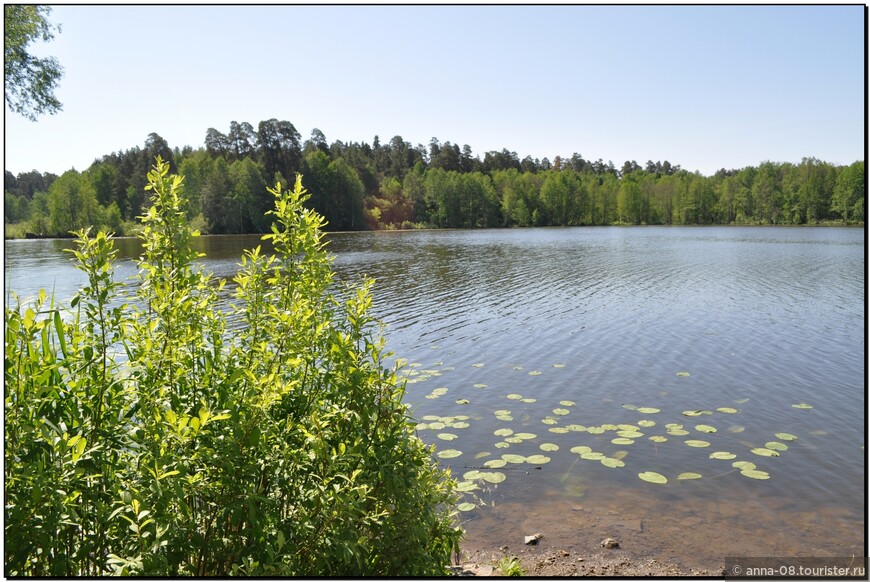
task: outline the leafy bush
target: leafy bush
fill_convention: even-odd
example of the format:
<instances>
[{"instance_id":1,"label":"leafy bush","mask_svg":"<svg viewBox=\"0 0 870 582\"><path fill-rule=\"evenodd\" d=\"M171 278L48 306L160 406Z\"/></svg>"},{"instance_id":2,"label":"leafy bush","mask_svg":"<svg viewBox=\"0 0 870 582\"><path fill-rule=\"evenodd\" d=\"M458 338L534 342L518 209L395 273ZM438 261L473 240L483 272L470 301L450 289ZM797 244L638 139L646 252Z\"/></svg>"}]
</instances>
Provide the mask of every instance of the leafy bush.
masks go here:
<instances>
[{"instance_id":1,"label":"leafy bush","mask_svg":"<svg viewBox=\"0 0 870 582\"><path fill-rule=\"evenodd\" d=\"M79 231L75 259L89 281L66 309L42 293L33 305L5 309L6 446L5 451L5 575L88 576L114 573L156 576L293 575L445 575L461 534L453 519L453 481L432 462L431 449L417 439L402 399L404 387L383 363L384 345L369 316L371 281L333 293L333 275L321 234L323 218L302 206L307 196L298 177L292 192L276 186L271 239L276 254L266 256L259 247L245 252L233 294L239 326L231 330L217 301L226 281L215 281L197 265L181 197L183 178L171 175L160 157L148 177L153 204L144 217L136 297L126 297L112 276L116 253L111 237Z\"/></svg>"}]
</instances>

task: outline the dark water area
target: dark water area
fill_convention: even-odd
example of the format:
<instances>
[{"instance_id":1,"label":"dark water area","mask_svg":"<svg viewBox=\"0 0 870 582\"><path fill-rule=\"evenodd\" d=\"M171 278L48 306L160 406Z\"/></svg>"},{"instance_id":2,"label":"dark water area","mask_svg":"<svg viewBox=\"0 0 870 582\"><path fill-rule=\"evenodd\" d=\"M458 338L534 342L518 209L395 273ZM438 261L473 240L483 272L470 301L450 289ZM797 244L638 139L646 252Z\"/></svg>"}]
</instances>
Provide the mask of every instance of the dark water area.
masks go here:
<instances>
[{"instance_id":1,"label":"dark water area","mask_svg":"<svg viewBox=\"0 0 870 582\"><path fill-rule=\"evenodd\" d=\"M339 279L353 281L365 275L375 277L374 312L384 323L389 348L408 362L401 373L409 379L405 400L421 423L419 437L458 456L437 459L461 480L469 470L503 474L497 484L470 475L475 488L464 496L475 507L460 514L471 539L513 539L537 530L571 548L617 534L638 555L663 556L705 566L723 556L859 556L865 553L865 231L842 228L726 227L607 227L460 231L425 231L330 234L329 247ZM62 300L72 296L83 278L68 264L71 241L5 241L5 291L32 298L42 286ZM218 277L233 277L242 249L259 244L257 237L203 237L204 265ZM731 463L749 461L770 478L749 478ZM543 455L548 461L499 464L504 455ZM123 260L137 255L136 241L118 241ZM665 484L646 482L637 475L651 471L668 478ZM620 463L581 458L577 451L596 452ZM127 259L117 273L123 280L135 271ZM700 479L677 479L685 472L699 473ZM759 456L758 449L774 450L778 456Z\"/></svg>"}]
</instances>

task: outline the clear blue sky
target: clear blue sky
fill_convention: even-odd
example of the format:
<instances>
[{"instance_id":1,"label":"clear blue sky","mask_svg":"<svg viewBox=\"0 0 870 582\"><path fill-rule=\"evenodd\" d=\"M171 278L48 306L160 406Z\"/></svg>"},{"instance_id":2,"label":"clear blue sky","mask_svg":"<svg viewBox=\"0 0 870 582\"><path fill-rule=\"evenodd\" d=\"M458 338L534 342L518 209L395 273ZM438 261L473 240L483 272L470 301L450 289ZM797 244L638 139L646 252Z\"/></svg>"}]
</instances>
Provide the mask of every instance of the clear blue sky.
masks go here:
<instances>
[{"instance_id":1,"label":"clear blue sky","mask_svg":"<svg viewBox=\"0 0 870 582\"><path fill-rule=\"evenodd\" d=\"M864 158L865 130L864 6L208 6L55 6L50 19L64 28L52 42L33 48L38 55L56 55L66 72L56 93L64 111L32 122L5 110L5 168L11 172L85 170L97 157L143 144L151 131L163 136L171 147L202 147L208 127L227 133L231 121L289 120L307 140L313 127L323 131L328 141L372 141L376 133L384 143L397 134L410 143L427 145L432 137L471 147L475 155L502 148L535 158L580 155L589 160L667 161L708 175L720 168L739 168L765 161L796 162L810 156L841 165Z\"/></svg>"}]
</instances>

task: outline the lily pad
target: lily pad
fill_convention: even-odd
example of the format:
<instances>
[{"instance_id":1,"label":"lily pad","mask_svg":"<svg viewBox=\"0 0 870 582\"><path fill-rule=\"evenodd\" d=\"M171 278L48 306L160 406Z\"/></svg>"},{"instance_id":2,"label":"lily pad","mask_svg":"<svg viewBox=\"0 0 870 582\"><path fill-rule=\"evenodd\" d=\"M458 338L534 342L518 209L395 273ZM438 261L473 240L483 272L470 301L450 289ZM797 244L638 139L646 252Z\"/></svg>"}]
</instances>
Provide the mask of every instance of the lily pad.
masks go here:
<instances>
[{"instance_id":1,"label":"lily pad","mask_svg":"<svg viewBox=\"0 0 870 582\"><path fill-rule=\"evenodd\" d=\"M506 397L509 399L515 400L519 400L523 398L523 396L519 394L513 393L512 394L508 394Z\"/></svg>"},{"instance_id":2,"label":"lily pad","mask_svg":"<svg viewBox=\"0 0 870 582\"><path fill-rule=\"evenodd\" d=\"M732 467L734 467L743 470L751 470L756 469L756 465L754 463L747 461L737 461L732 463Z\"/></svg>"},{"instance_id":3,"label":"lily pad","mask_svg":"<svg viewBox=\"0 0 870 582\"><path fill-rule=\"evenodd\" d=\"M551 443L543 443L538 447L542 450L545 451L554 451L559 450L559 446L555 444Z\"/></svg>"},{"instance_id":4,"label":"lily pad","mask_svg":"<svg viewBox=\"0 0 870 582\"><path fill-rule=\"evenodd\" d=\"M670 429L682 429L684 425L677 423L669 423L665 425L665 428Z\"/></svg>"},{"instance_id":5,"label":"lily pad","mask_svg":"<svg viewBox=\"0 0 870 582\"><path fill-rule=\"evenodd\" d=\"M719 452L710 453L709 457L713 459L724 460L730 460L736 458L736 454L728 452L721 451Z\"/></svg>"},{"instance_id":6,"label":"lily pad","mask_svg":"<svg viewBox=\"0 0 870 582\"><path fill-rule=\"evenodd\" d=\"M526 461L526 457L521 455L513 454L505 454L501 456L503 460L508 463L513 463L517 464L522 463Z\"/></svg>"},{"instance_id":7,"label":"lily pad","mask_svg":"<svg viewBox=\"0 0 870 582\"><path fill-rule=\"evenodd\" d=\"M532 371L528 372L528 375L533 376L537 376L542 374L542 372L540 371L534 370L536 371Z\"/></svg>"},{"instance_id":8,"label":"lily pad","mask_svg":"<svg viewBox=\"0 0 870 582\"><path fill-rule=\"evenodd\" d=\"M619 426L613 424L607 423L600 425L600 428L606 431L608 431L613 430L611 431L619 430Z\"/></svg>"},{"instance_id":9,"label":"lily pad","mask_svg":"<svg viewBox=\"0 0 870 582\"><path fill-rule=\"evenodd\" d=\"M637 407L631 404L623 404L622 407L629 410L637 410Z\"/></svg>"},{"instance_id":10,"label":"lily pad","mask_svg":"<svg viewBox=\"0 0 870 582\"><path fill-rule=\"evenodd\" d=\"M542 424L553 425L558 424L558 420L554 418L548 417L547 417L541 420Z\"/></svg>"},{"instance_id":11,"label":"lily pad","mask_svg":"<svg viewBox=\"0 0 870 582\"><path fill-rule=\"evenodd\" d=\"M615 458L607 457L600 460L601 464L610 468L619 468L625 466L625 462Z\"/></svg>"},{"instance_id":12,"label":"lily pad","mask_svg":"<svg viewBox=\"0 0 870 582\"><path fill-rule=\"evenodd\" d=\"M510 415L496 415L496 419L507 422L513 421L515 419Z\"/></svg>"},{"instance_id":13,"label":"lily pad","mask_svg":"<svg viewBox=\"0 0 870 582\"><path fill-rule=\"evenodd\" d=\"M566 427L552 427L548 429L550 433L551 432L559 434L565 434L571 431Z\"/></svg>"},{"instance_id":14,"label":"lily pad","mask_svg":"<svg viewBox=\"0 0 870 582\"><path fill-rule=\"evenodd\" d=\"M416 430L425 430L429 429L429 428L428 424L424 423L420 422L422 423L419 423L415 426Z\"/></svg>"},{"instance_id":15,"label":"lily pad","mask_svg":"<svg viewBox=\"0 0 870 582\"><path fill-rule=\"evenodd\" d=\"M628 430L621 430L616 433L619 437L631 439L640 438L644 434L638 431Z\"/></svg>"},{"instance_id":16,"label":"lily pad","mask_svg":"<svg viewBox=\"0 0 870 582\"><path fill-rule=\"evenodd\" d=\"M428 425L430 429L439 430L440 430L446 427L445 423L444 423L440 421L435 421L437 422L432 422Z\"/></svg>"},{"instance_id":17,"label":"lily pad","mask_svg":"<svg viewBox=\"0 0 870 582\"><path fill-rule=\"evenodd\" d=\"M765 448L777 451L784 451L788 449L788 445L781 442L775 441L765 443Z\"/></svg>"},{"instance_id":18,"label":"lily pad","mask_svg":"<svg viewBox=\"0 0 870 582\"><path fill-rule=\"evenodd\" d=\"M658 443L666 442L669 438L660 435L650 436L649 439L650 441Z\"/></svg>"},{"instance_id":19,"label":"lily pad","mask_svg":"<svg viewBox=\"0 0 870 582\"><path fill-rule=\"evenodd\" d=\"M452 424L452 428L460 429L462 428L466 428L470 426L469 423L463 421L459 421Z\"/></svg>"},{"instance_id":20,"label":"lily pad","mask_svg":"<svg viewBox=\"0 0 870 582\"><path fill-rule=\"evenodd\" d=\"M700 432L709 433L713 433L718 432L716 428L712 426L703 424L695 425L695 429Z\"/></svg>"},{"instance_id":21,"label":"lily pad","mask_svg":"<svg viewBox=\"0 0 870 582\"><path fill-rule=\"evenodd\" d=\"M688 440L684 443L691 447L701 448L705 447L710 446L709 442L701 440Z\"/></svg>"},{"instance_id":22,"label":"lily pad","mask_svg":"<svg viewBox=\"0 0 870 582\"><path fill-rule=\"evenodd\" d=\"M557 368L564 368L565 366L565 364L560 363L559 363L552 364L552 367Z\"/></svg>"},{"instance_id":23,"label":"lily pad","mask_svg":"<svg viewBox=\"0 0 870 582\"><path fill-rule=\"evenodd\" d=\"M520 401L524 403L532 403L536 402L536 399L534 398L522 398Z\"/></svg>"},{"instance_id":24,"label":"lily pad","mask_svg":"<svg viewBox=\"0 0 870 582\"><path fill-rule=\"evenodd\" d=\"M689 416L691 417L695 416L699 416L703 414L703 410L687 410L689 411L684 411L681 413L685 416Z\"/></svg>"},{"instance_id":25,"label":"lily pad","mask_svg":"<svg viewBox=\"0 0 870 582\"><path fill-rule=\"evenodd\" d=\"M457 399L455 402L460 405L466 405L470 403L470 401L466 399Z\"/></svg>"},{"instance_id":26,"label":"lily pad","mask_svg":"<svg viewBox=\"0 0 870 582\"><path fill-rule=\"evenodd\" d=\"M566 415L570 413L571 412L567 409L561 408L557 408L553 410L553 413L557 415Z\"/></svg>"},{"instance_id":27,"label":"lily pad","mask_svg":"<svg viewBox=\"0 0 870 582\"><path fill-rule=\"evenodd\" d=\"M729 407L721 407L716 409L719 413L733 414L737 413L737 410L733 408Z\"/></svg>"},{"instance_id":28,"label":"lily pad","mask_svg":"<svg viewBox=\"0 0 870 582\"><path fill-rule=\"evenodd\" d=\"M693 472L685 472L678 475L677 478L679 480L691 480L703 478L701 474Z\"/></svg>"},{"instance_id":29,"label":"lily pad","mask_svg":"<svg viewBox=\"0 0 870 582\"><path fill-rule=\"evenodd\" d=\"M652 414L661 412L660 409L652 407L641 407L636 409L637 412L645 414Z\"/></svg>"},{"instance_id":30,"label":"lily pad","mask_svg":"<svg viewBox=\"0 0 870 582\"><path fill-rule=\"evenodd\" d=\"M494 447L499 448L508 448L510 445L510 443L502 441L494 444Z\"/></svg>"},{"instance_id":31,"label":"lily pad","mask_svg":"<svg viewBox=\"0 0 870 582\"><path fill-rule=\"evenodd\" d=\"M436 421L440 419L442 417L435 415L425 415L427 416L423 416L421 420L428 421Z\"/></svg>"},{"instance_id":32,"label":"lily pad","mask_svg":"<svg viewBox=\"0 0 870 582\"><path fill-rule=\"evenodd\" d=\"M656 425L655 421L649 420L640 420L637 424L641 427L651 427Z\"/></svg>"},{"instance_id":33,"label":"lily pad","mask_svg":"<svg viewBox=\"0 0 870 582\"><path fill-rule=\"evenodd\" d=\"M763 471L757 470L741 470L740 473L745 476L751 478L761 480L765 480L770 478L769 473Z\"/></svg>"},{"instance_id":34,"label":"lily pad","mask_svg":"<svg viewBox=\"0 0 870 582\"><path fill-rule=\"evenodd\" d=\"M469 492L475 490L479 488L477 484L469 480L458 482L455 490L459 492Z\"/></svg>"},{"instance_id":35,"label":"lily pad","mask_svg":"<svg viewBox=\"0 0 870 582\"><path fill-rule=\"evenodd\" d=\"M458 438L458 435L451 433L438 433L436 436L440 439L448 441L454 440L454 439Z\"/></svg>"},{"instance_id":36,"label":"lily pad","mask_svg":"<svg viewBox=\"0 0 870 582\"><path fill-rule=\"evenodd\" d=\"M689 434L690 433L686 430L682 429L669 429L667 432L673 436L684 436Z\"/></svg>"},{"instance_id":37,"label":"lily pad","mask_svg":"<svg viewBox=\"0 0 870 582\"><path fill-rule=\"evenodd\" d=\"M488 457L486 456L491 456L492 453L484 451L483 451L474 455L474 459L478 459Z\"/></svg>"},{"instance_id":38,"label":"lily pad","mask_svg":"<svg viewBox=\"0 0 870 582\"><path fill-rule=\"evenodd\" d=\"M800 403L798 404L793 404L792 406L793 408L802 409L811 409L814 407L813 406L806 403Z\"/></svg>"},{"instance_id":39,"label":"lily pad","mask_svg":"<svg viewBox=\"0 0 870 582\"><path fill-rule=\"evenodd\" d=\"M454 458L459 456L463 453L461 451L454 449L444 449L435 454L440 458L445 459Z\"/></svg>"},{"instance_id":40,"label":"lily pad","mask_svg":"<svg viewBox=\"0 0 870 582\"><path fill-rule=\"evenodd\" d=\"M505 481L506 477L505 473L497 472L481 472L478 478L488 482L496 484Z\"/></svg>"},{"instance_id":41,"label":"lily pad","mask_svg":"<svg viewBox=\"0 0 870 582\"><path fill-rule=\"evenodd\" d=\"M581 445L579 446L571 447L570 452L578 454L582 454L587 453L592 451L593 450L589 447L585 445Z\"/></svg>"},{"instance_id":42,"label":"lily pad","mask_svg":"<svg viewBox=\"0 0 870 582\"><path fill-rule=\"evenodd\" d=\"M513 444L519 444L523 442L523 439L515 435L513 436L505 437L504 440L505 442Z\"/></svg>"},{"instance_id":43,"label":"lily pad","mask_svg":"<svg viewBox=\"0 0 870 582\"><path fill-rule=\"evenodd\" d=\"M784 433L780 432L781 433L775 433L775 435L778 439L786 441L794 441L799 440L797 439L799 438L794 435L788 433Z\"/></svg>"},{"instance_id":44,"label":"lily pad","mask_svg":"<svg viewBox=\"0 0 870 582\"><path fill-rule=\"evenodd\" d=\"M679 377L689 377L691 373L683 371L682 372L678 372L675 374Z\"/></svg>"},{"instance_id":45,"label":"lily pad","mask_svg":"<svg viewBox=\"0 0 870 582\"><path fill-rule=\"evenodd\" d=\"M465 512L470 511L476 508L476 505L472 503L468 502L465 502L461 503L456 506L459 511Z\"/></svg>"},{"instance_id":46,"label":"lily pad","mask_svg":"<svg viewBox=\"0 0 870 582\"><path fill-rule=\"evenodd\" d=\"M568 425L565 427L571 431L578 432L583 432L587 430L586 426L575 424L570 424L572 425Z\"/></svg>"},{"instance_id":47,"label":"lily pad","mask_svg":"<svg viewBox=\"0 0 870 582\"><path fill-rule=\"evenodd\" d=\"M617 437L613 439L610 441L614 444L623 445L629 445L634 443L635 441L633 439L624 437Z\"/></svg>"},{"instance_id":48,"label":"lily pad","mask_svg":"<svg viewBox=\"0 0 870 582\"><path fill-rule=\"evenodd\" d=\"M536 454L530 456L526 458L526 462L530 464L536 464L534 465L544 464L550 462L551 458L544 455Z\"/></svg>"},{"instance_id":49,"label":"lily pad","mask_svg":"<svg viewBox=\"0 0 870 582\"><path fill-rule=\"evenodd\" d=\"M643 480L651 483L662 484L666 484L668 480L665 476L655 472L651 471L645 471L647 472L638 473L638 477Z\"/></svg>"},{"instance_id":50,"label":"lily pad","mask_svg":"<svg viewBox=\"0 0 870 582\"><path fill-rule=\"evenodd\" d=\"M505 415L510 415L512 411L504 409L500 409L500 410L493 411L496 416Z\"/></svg>"},{"instance_id":51,"label":"lily pad","mask_svg":"<svg viewBox=\"0 0 870 582\"><path fill-rule=\"evenodd\" d=\"M538 436L532 433L516 433L514 436L521 439L526 440L533 439L537 437Z\"/></svg>"},{"instance_id":52,"label":"lily pad","mask_svg":"<svg viewBox=\"0 0 870 582\"><path fill-rule=\"evenodd\" d=\"M597 426L587 427L587 432L591 434L603 434L605 431L603 427Z\"/></svg>"},{"instance_id":53,"label":"lily pad","mask_svg":"<svg viewBox=\"0 0 870 582\"><path fill-rule=\"evenodd\" d=\"M485 364L483 363L476 363L471 365L473 366L471 367L480 368L481 368L485 366Z\"/></svg>"},{"instance_id":54,"label":"lily pad","mask_svg":"<svg viewBox=\"0 0 870 582\"><path fill-rule=\"evenodd\" d=\"M488 386L488 385L484 383L477 383L473 385L475 386L473 387L481 389L489 387Z\"/></svg>"},{"instance_id":55,"label":"lily pad","mask_svg":"<svg viewBox=\"0 0 870 582\"><path fill-rule=\"evenodd\" d=\"M581 458L585 460L597 460L599 461L606 456L602 453L589 451L591 452L582 453Z\"/></svg>"},{"instance_id":56,"label":"lily pad","mask_svg":"<svg viewBox=\"0 0 870 582\"><path fill-rule=\"evenodd\" d=\"M755 448L751 449L752 454L753 453L760 456L766 456L770 457L774 456L776 457L780 456L778 452L768 448Z\"/></svg>"},{"instance_id":57,"label":"lily pad","mask_svg":"<svg viewBox=\"0 0 870 582\"><path fill-rule=\"evenodd\" d=\"M500 468L506 465L507 461L503 459L490 459L484 463L484 466L488 468L493 468L495 469Z\"/></svg>"},{"instance_id":58,"label":"lily pad","mask_svg":"<svg viewBox=\"0 0 870 582\"><path fill-rule=\"evenodd\" d=\"M463 479L467 481L472 481L478 478L480 471L478 470L471 470L463 474Z\"/></svg>"},{"instance_id":59,"label":"lily pad","mask_svg":"<svg viewBox=\"0 0 870 582\"><path fill-rule=\"evenodd\" d=\"M513 430L509 428L501 428L496 430L495 430L493 434L497 436L508 436L512 434L513 434Z\"/></svg>"}]
</instances>

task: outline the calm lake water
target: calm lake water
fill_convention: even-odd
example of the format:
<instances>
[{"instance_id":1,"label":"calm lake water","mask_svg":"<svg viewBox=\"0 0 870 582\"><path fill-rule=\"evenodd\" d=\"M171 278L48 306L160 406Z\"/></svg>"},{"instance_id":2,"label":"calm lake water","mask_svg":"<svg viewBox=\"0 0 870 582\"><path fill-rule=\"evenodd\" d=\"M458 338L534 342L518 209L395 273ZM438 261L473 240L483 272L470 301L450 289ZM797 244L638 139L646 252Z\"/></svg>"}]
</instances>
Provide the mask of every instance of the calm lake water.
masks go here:
<instances>
[{"instance_id":1,"label":"calm lake water","mask_svg":"<svg viewBox=\"0 0 870 582\"><path fill-rule=\"evenodd\" d=\"M485 549L506 545L519 552L524 534L544 533L541 548L591 551L604 536L618 537L624 551L710 569L727 556L862 556L865 550L865 231L840 228L616 227L588 228L354 233L329 235L339 278L376 277L374 313L384 322L389 347L407 361L407 401L422 424L419 437L459 456L438 459L460 478L469 471L499 472L506 478L496 485L470 475L478 487L465 496L477 508L461 513L471 543ZM67 300L83 280L61 250L72 242L6 241L4 288L29 298L42 287ZM202 241L207 269L222 277L232 277L242 248L257 244L257 237L206 237ZM543 455L549 460L482 468L505 455ZM770 479L749 479L731 464L749 460ZM623 464L581 458L572 448L582 446ZM637 477L648 470L667 477L667 484L648 483ZM124 259L138 253L134 241L119 241ZM776 456L761 456L752 450L783 446ZM118 270L122 279L134 271L129 261ZM699 473L700 479L677 479L684 472ZM733 454L734 458L710 458L716 452ZM705 441L708 446L687 446L689 441Z\"/></svg>"}]
</instances>

